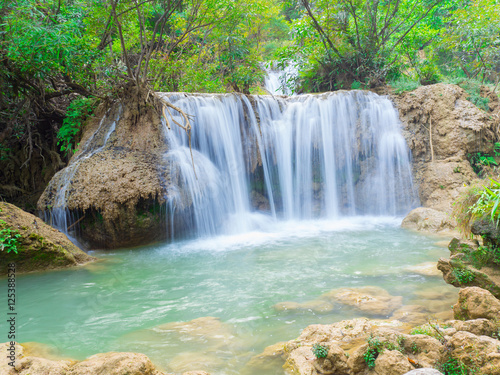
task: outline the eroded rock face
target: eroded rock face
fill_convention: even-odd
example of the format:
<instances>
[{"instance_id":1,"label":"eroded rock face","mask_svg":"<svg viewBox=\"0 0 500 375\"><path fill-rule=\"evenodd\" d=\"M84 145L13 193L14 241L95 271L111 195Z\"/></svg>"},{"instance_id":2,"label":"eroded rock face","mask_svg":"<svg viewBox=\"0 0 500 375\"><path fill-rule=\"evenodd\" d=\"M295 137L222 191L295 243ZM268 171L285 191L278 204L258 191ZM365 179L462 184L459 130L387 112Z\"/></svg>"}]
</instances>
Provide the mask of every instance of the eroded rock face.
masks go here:
<instances>
[{"instance_id":1,"label":"eroded rock face","mask_svg":"<svg viewBox=\"0 0 500 375\"><path fill-rule=\"evenodd\" d=\"M73 157L67 167L56 174L38 201L38 209L59 226L64 225L89 248L112 248L139 245L156 241L165 237L168 226L165 216L164 204L170 176L167 163L164 159L165 145L159 116L151 109L137 113L137 106L130 105L123 108L117 106L86 126L79 150ZM73 219L66 223L60 218L71 214Z\"/></svg>"},{"instance_id":2,"label":"eroded rock face","mask_svg":"<svg viewBox=\"0 0 500 375\"><path fill-rule=\"evenodd\" d=\"M15 206L7 203L0 202L0 229L8 228L18 231L21 237L17 239L17 247L18 253L4 251L0 251L0 275L6 275L9 263L15 262L16 273L62 268L75 266L87 263L96 259L83 252L76 246L61 232L49 226L35 216L23 211ZM3 225L1 221L6 222Z\"/></svg>"},{"instance_id":3,"label":"eroded rock face","mask_svg":"<svg viewBox=\"0 0 500 375\"><path fill-rule=\"evenodd\" d=\"M430 208L418 207L410 212L404 219L401 225L401 227L414 230L435 233L445 231L451 231L455 229L456 223L454 219L447 213Z\"/></svg>"},{"instance_id":4,"label":"eroded rock face","mask_svg":"<svg viewBox=\"0 0 500 375\"><path fill-rule=\"evenodd\" d=\"M457 332L450 340L452 351L451 355L459 360L466 365L472 368L481 368L481 374L489 375L500 374L500 353L498 349L500 346L500 341L486 336L477 336L468 332Z\"/></svg>"},{"instance_id":5,"label":"eroded rock face","mask_svg":"<svg viewBox=\"0 0 500 375\"><path fill-rule=\"evenodd\" d=\"M446 212L451 212L453 202L464 188L464 184L469 185L477 177L466 158L467 153L478 151L488 151L489 143L487 139L489 132L488 128L492 122L489 115L466 100L468 94L458 86L446 84L423 86L414 91L392 96L392 100L396 103L403 124L404 134L412 153L415 182L418 187L422 206L432 208Z\"/></svg>"}]
</instances>

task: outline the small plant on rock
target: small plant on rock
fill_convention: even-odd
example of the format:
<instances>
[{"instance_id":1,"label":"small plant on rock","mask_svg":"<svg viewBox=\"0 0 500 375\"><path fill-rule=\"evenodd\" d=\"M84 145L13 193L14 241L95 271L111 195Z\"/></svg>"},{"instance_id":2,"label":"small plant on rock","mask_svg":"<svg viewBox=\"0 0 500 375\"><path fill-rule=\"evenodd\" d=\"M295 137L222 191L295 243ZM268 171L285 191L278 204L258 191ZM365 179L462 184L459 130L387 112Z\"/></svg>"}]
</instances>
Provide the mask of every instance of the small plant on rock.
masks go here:
<instances>
[{"instance_id":1,"label":"small plant on rock","mask_svg":"<svg viewBox=\"0 0 500 375\"><path fill-rule=\"evenodd\" d=\"M313 345L312 350L312 351L316 358L326 358L328 354L328 347L325 346L317 343Z\"/></svg>"},{"instance_id":2,"label":"small plant on rock","mask_svg":"<svg viewBox=\"0 0 500 375\"><path fill-rule=\"evenodd\" d=\"M370 369L375 367L375 361L379 354L383 351L384 345L380 340L379 337L370 335L367 341L368 345L368 349L365 353L364 355L364 359Z\"/></svg>"},{"instance_id":3,"label":"small plant on rock","mask_svg":"<svg viewBox=\"0 0 500 375\"><path fill-rule=\"evenodd\" d=\"M454 268L452 272L455 279L459 284L463 285L468 284L474 281L475 279L475 274L470 271L469 269L465 268Z\"/></svg>"},{"instance_id":4,"label":"small plant on rock","mask_svg":"<svg viewBox=\"0 0 500 375\"><path fill-rule=\"evenodd\" d=\"M21 236L17 230L13 230L12 228L8 226L6 222L0 219L0 250L4 250L8 253L13 252L18 253L18 240Z\"/></svg>"}]
</instances>

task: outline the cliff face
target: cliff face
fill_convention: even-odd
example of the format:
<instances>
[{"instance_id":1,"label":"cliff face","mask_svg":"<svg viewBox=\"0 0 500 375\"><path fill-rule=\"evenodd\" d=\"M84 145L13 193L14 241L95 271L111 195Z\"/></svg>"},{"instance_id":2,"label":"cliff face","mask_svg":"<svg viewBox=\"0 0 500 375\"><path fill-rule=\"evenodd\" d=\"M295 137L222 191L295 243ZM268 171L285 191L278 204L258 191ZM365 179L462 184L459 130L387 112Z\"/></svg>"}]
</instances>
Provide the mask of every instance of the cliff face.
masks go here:
<instances>
[{"instance_id":1,"label":"cliff face","mask_svg":"<svg viewBox=\"0 0 500 375\"><path fill-rule=\"evenodd\" d=\"M428 86L423 86L413 91L391 97L399 110L401 120L403 124L403 133L412 152L414 177L417 185L422 206L436 209L442 211L451 212L453 203L465 187L476 181L478 177L467 159L467 154L480 151L485 152L491 151L493 135L492 128L494 123L491 115L481 110L467 100L468 94L458 86L446 84L437 84Z\"/></svg>"}]
</instances>

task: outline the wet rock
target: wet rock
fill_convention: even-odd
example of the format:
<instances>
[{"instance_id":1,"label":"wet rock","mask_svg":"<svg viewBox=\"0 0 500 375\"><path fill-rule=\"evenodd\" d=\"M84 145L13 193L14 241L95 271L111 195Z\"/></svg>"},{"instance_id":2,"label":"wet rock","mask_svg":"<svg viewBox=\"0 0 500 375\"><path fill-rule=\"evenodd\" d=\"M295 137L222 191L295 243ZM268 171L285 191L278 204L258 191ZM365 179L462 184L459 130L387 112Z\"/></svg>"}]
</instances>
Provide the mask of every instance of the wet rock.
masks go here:
<instances>
[{"instance_id":1,"label":"wet rock","mask_svg":"<svg viewBox=\"0 0 500 375\"><path fill-rule=\"evenodd\" d=\"M198 338L204 340L229 341L235 337L230 326L220 321L220 319L215 317L202 317L186 322L174 322L160 325L155 328L155 331L160 332L176 332L178 335L191 338Z\"/></svg>"},{"instance_id":2,"label":"wet rock","mask_svg":"<svg viewBox=\"0 0 500 375\"><path fill-rule=\"evenodd\" d=\"M346 305L357 309L366 314L373 316L388 316L397 309L402 306L402 296L392 296L385 290L379 287L367 286L369 287L355 288L342 288L333 290L321 296L321 299Z\"/></svg>"},{"instance_id":3,"label":"wet rock","mask_svg":"<svg viewBox=\"0 0 500 375\"><path fill-rule=\"evenodd\" d=\"M405 267L405 270L410 272L415 273L426 276L441 276L441 272L437 269L437 262L424 262L426 263L421 263L413 266L409 266Z\"/></svg>"},{"instance_id":4,"label":"wet rock","mask_svg":"<svg viewBox=\"0 0 500 375\"><path fill-rule=\"evenodd\" d=\"M272 307L277 311L311 311L317 313L326 313L331 311L334 309L334 305L326 301L318 300L312 300L314 301L303 302L305 303L289 302L280 302Z\"/></svg>"},{"instance_id":5,"label":"wet rock","mask_svg":"<svg viewBox=\"0 0 500 375\"><path fill-rule=\"evenodd\" d=\"M282 366L286 360L287 354L285 352L285 348L286 342L280 342L273 345L266 347L263 352L257 355L253 356L247 364L247 366L255 371L259 371L264 372L265 369L271 368L275 368L277 364Z\"/></svg>"},{"instance_id":6,"label":"wet rock","mask_svg":"<svg viewBox=\"0 0 500 375\"><path fill-rule=\"evenodd\" d=\"M211 369L222 368L226 362L216 353L190 352L185 352L176 356L169 361L168 366L169 369L176 373L180 373L192 371L208 371Z\"/></svg>"},{"instance_id":7,"label":"wet rock","mask_svg":"<svg viewBox=\"0 0 500 375\"><path fill-rule=\"evenodd\" d=\"M413 369L406 356L396 350L386 350L379 355L375 361L375 365L374 370L376 374L383 375L402 375L409 371Z\"/></svg>"},{"instance_id":8,"label":"wet rock","mask_svg":"<svg viewBox=\"0 0 500 375\"><path fill-rule=\"evenodd\" d=\"M455 231L456 223L448 213L429 208L419 207L410 212L402 221L401 227L419 231L435 233L445 231Z\"/></svg>"},{"instance_id":9,"label":"wet rock","mask_svg":"<svg viewBox=\"0 0 500 375\"><path fill-rule=\"evenodd\" d=\"M455 318L461 320L467 320L484 318L487 319L497 319L500 315L500 301L492 295L489 291L476 287L468 287L460 290L458 302L453 307Z\"/></svg>"},{"instance_id":10,"label":"wet rock","mask_svg":"<svg viewBox=\"0 0 500 375\"><path fill-rule=\"evenodd\" d=\"M451 255L455 255L461 253L469 252L474 250L478 248L478 243L476 242L465 240L463 239L453 238L449 243L447 247L450 251Z\"/></svg>"},{"instance_id":11,"label":"wet rock","mask_svg":"<svg viewBox=\"0 0 500 375\"><path fill-rule=\"evenodd\" d=\"M181 375L211 375L207 372L203 371L187 371L189 372L185 372Z\"/></svg>"},{"instance_id":12,"label":"wet rock","mask_svg":"<svg viewBox=\"0 0 500 375\"><path fill-rule=\"evenodd\" d=\"M17 247L18 253L4 251L0 251L0 275L6 275L9 263L14 262L16 266L16 273L54 269L82 265L96 259L88 255L76 246L61 232L51 227L35 216L23 211L15 206L7 203L0 202L0 229L9 228L18 232L20 236L17 240Z\"/></svg>"},{"instance_id":13,"label":"wet rock","mask_svg":"<svg viewBox=\"0 0 500 375\"><path fill-rule=\"evenodd\" d=\"M421 305L405 305L395 311L394 312L390 319L396 320L413 324L422 324L428 320L429 312L427 308Z\"/></svg>"},{"instance_id":14,"label":"wet rock","mask_svg":"<svg viewBox=\"0 0 500 375\"><path fill-rule=\"evenodd\" d=\"M486 336L477 336L468 332L461 331L452 336L451 340L449 342L451 349L451 356L471 368L478 368L480 369L479 373L486 375L500 374L500 352L498 348L500 347L500 341Z\"/></svg>"}]
</instances>

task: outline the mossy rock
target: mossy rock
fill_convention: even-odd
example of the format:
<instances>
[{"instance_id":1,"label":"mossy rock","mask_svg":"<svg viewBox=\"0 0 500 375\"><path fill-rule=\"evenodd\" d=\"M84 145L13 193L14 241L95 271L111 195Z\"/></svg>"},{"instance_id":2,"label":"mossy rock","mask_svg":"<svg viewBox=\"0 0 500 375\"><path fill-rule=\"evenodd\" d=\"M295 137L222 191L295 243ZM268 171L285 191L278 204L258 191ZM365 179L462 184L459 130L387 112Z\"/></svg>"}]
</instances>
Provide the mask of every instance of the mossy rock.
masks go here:
<instances>
[{"instance_id":1,"label":"mossy rock","mask_svg":"<svg viewBox=\"0 0 500 375\"><path fill-rule=\"evenodd\" d=\"M6 203L0 203L0 229L10 228L13 233L21 235L17 239L16 243L17 253L13 251L0 251L0 275L6 275L9 263L15 263L16 267L16 272L20 273L27 272L61 268L79 265L86 263L95 259L81 250L68 239L66 235L44 223L41 219L20 209L13 205Z\"/></svg>"}]
</instances>

